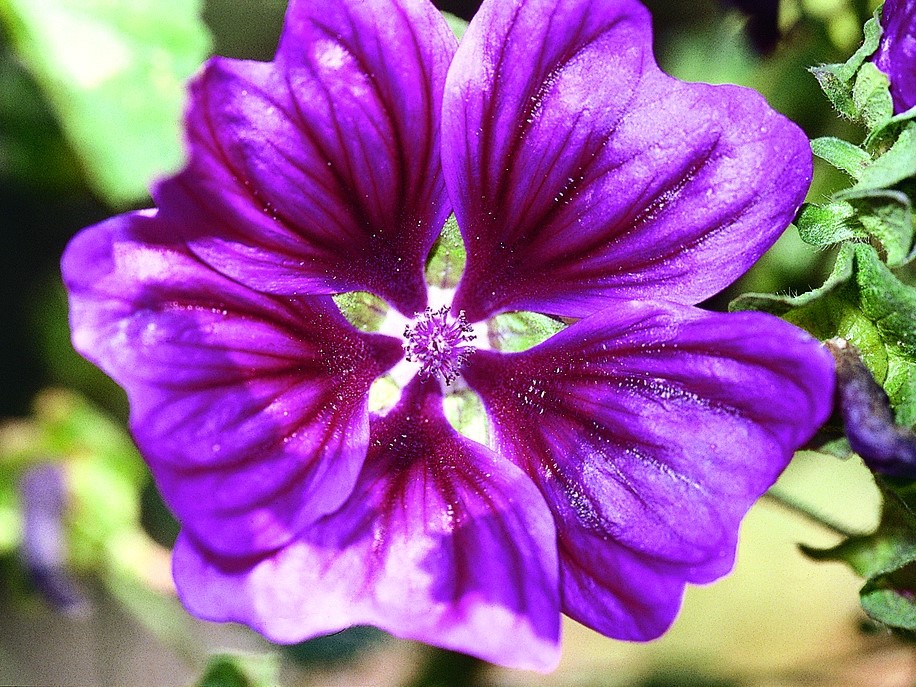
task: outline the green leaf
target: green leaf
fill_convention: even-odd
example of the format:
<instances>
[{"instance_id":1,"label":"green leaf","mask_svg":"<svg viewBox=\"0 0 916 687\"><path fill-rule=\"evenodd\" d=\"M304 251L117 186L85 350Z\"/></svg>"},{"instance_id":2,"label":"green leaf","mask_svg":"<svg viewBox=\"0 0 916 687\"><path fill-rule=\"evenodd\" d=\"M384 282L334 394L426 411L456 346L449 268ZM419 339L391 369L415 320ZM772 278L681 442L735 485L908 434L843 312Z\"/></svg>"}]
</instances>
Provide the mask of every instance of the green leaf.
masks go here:
<instances>
[{"instance_id":1,"label":"green leaf","mask_svg":"<svg viewBox=\"0 0 916 687\"><path fill-rule=\"evenodd\" d=\"M862 119L869 130L873 130L886 124L893 117L893 104L890 92L890 84L887 76L882 72L871 62L866 62L860 68L856 78L852 93L853 101Z\"/></svg>"},{"instance_id":2,"label":"green leaf","mask_svg":"<svg viewBox=\"0 0 916 687\"><path fill-rule=\"evenodd\" d=\"M489 435L489 429L487 417L482 401L478 395L468 388L448 394L443 401L443 408L447 419L454 429L465 436L487 446Z\"/></svg>"},{"instance_id":3,"label":"green leaf","mask_svg":"<svg viewBox=\"0 0 916 687\"><path fill-rule=\"evenodd\" d=\"M806 242L814 246L823 247L850 240L866 240L877 244L882 254L882 259L892 267L903 265L913 257L911 253L914 241L913 211L911 201L905 193L894 190L877 189L864 191L847 191L836 194L835 201L824 205L805 205L798 217L799 236Z\"/></svg>"},{"instance_id":4,"label":"green leaf","mask_svg":"<svg viewBox=\"0 0 916 687\"><path fill-rule=\"evenodd\" d=\"M850 83L859 70L873 54L877 51L883 31L880 21L881 13L879 8L874 13L873 17L866 22L863 30L864 36L862 45L857 50L841 67L838 74L839 78Z\"/></svg>"},{"instance_id":5,"label":"green leaf","mask_svg":"<svg viewBox=\"0 0 916 687\"><path fill-rule=\"evenodd\" d=\"M220 654L210 658L204 674L195 687L269 687L278 683L279 673L279 663L277 657L272 655L256 655Z\"/></svg>"},{"instance_id":6,"label":"green leaf","mask_svg":"<svg viewBox=\"0 0 916 687\"><path fill-rule=\"evenodd\" d=\"M863 144L866 150L877 156L884 153L896 140L904 129L916 120L916 110L912 109L909 111L896 115L880 126L871 131Z\"/></svg>"},{"instance_id":7,"label":"green leaf","mask_svg":"<svg viewBox=\"0 0 916 687\"><path fill-rule=\"evenodd\" d=\"M386 302L373 294L366 292L350 292L339 294L332 297L343 315L353 326L362 331L371 332L378 331L389 309Z\"/></svg>"},{"instance_id":8,"label":"green leaf","mask_svg":"<svg viewBox=\"0 0 916 687\"><path fill-rule=\"evenodd\" d=\"M468 26L468 22L461 18L448 12L442 11L441 13L451 29L460 42L463 37Z\"/></svg>"},{"instance_id":9,"label":"green leaf","mask_svg":"<svg viewBox=\"0 0 916 687\"><path fill-rule=\"evenodd\" d=\"M843 65L829 64L810 68L811 73L815 76L822 90L837 112L843 117L850 120L857 120L858 112L852 94L852 88L849 82L845 81L841 76L844 72Z\"/></svg>"},{"instance_id":10,"label":"green leaf","mask_svg":"<svg viewBox=\"0 0 916 687\"><path fill-rule=\"evenodd\" d=\"M867 167L860 175L856 184L852 187L851 191L856 192L888 188L910 177L916 176L916 123L910 123L901 131L899 136L890 148Z\"/></svg>"},{"instance_id":11,"label":"green leaf","mask_svg":"<svg viewBox=\"0 0 916 687\"><path fill-rule=\"evenodd\" d=\"M210 38L200 18L201 0L10 0L0 0L0 18L8 27L14 45L41 86L70 141L82 161L91 184L102 197L117 206L143 199L151 179L177 169L183 160L179 127L186 80L199 66L209 50Z\"/></svg>"},{"instance_id":12,"label":"green leaf","mask_svg":"<svg viewBox=\"0 0 916 687\"><path fill-rule=\"evenodd\" d=\"M822 341L838 336L851 341L856 345L876 379L883 379L887 371L887 360L886 351L876 327L855 304L855 300L848 295L854 268L855 249L849 244L842 248L837 257L833 271L823 286L813 291L796 296L784 296L765 294L745 294L734 300L728 308L733 311L750 310L766 312L779 316L806 330Z\"/></svg>"},{"instance_id":13,"label":"green leaf","mask_svg":"<svg viewBox=\"0 0 916 687\"><path fill-rule=\"evenodd\" d=\"M898 490L879 478L878 483L883 495L882 518L874 533L850 537L834 547L822 550L803 547L805 553L814 559L846 562L859 576L872 578L898 570L916 561L916 515L912 512L915 505L913 486Z\"/></svg>"},{"instance_id":14,"label":"green leaf","mask_svg":"<svg viewBox=\"0 0 916 687\"><path fill-rule=\"evenodd\" d=\"M857 74L870 56L877 50L882 32L879 20L881 10L876 10L875 16L865 24L863 45L843 64L824 64L810 69L830 102L843 117L855 120L863 116L862 105L868 105L874 95L870 89L874 82L867 76L868 82L859 87L856 94Z\"/></svg>"},{"instance_id":15,"label":"green leaf","mask_svg":"<svg viewBox=\"0 0 916 687\"><path fill-rule=\"evenodd\" d=\"M873 239L879 244L884 262L892 267L903 265L911 259L911 251L914 240L913 209L909 197L903 192L891 190L877 190L862 192L849 191L838 195L851 204L855 210L858 228L857 234L863 238Z\"/></svg>"},{"instance_id":16,"label":"green leaf","mask_svg":"<svg viewBox=\"0 0 916 687\"><path fill-rule=\"evenodd\" d=\"M916 511L916 484L901 486L879 479L878 483L883 495L882 519L872 534L850 537L831 549L820 550L802 546L802 551L815 560L844 562L868 581L860 592L862 606L870 617L897 630L916 631Z\"/></svg>"},{"instance_id":17,"label":"green leaf","mask_svg":"<svg viewBox=\"0 0 916 687\"><path fill-rule=\"evenodd\" d=\"M898 570L869 580L860 592L860 598L863 609L871 618L896 630L902 630L911 633L916 632L916 563L911 563Z\"/></svg>"},{"instance_id":18,"label":"green leaf","mask_svg":"<svg viewBox=\"0 0 916 687\"><path fill-rule=\"evenodd\" d=\"M901 283L880 260L871 246L859 245L856 249L856 265L855 274L856 294L859 306L867 318L874 323L887 352L888 363L886 377L876 377L883 385L895 410L897 423L908 426L916 425L916 289Z\"/></svg>"},{"instance_id":19,"label":"green leaf","mask_svg":"<svg viewBox=\"0 0 916 687\"><path fill-rule=\"evenodd\" d=\"M498 315L488 321L488 336L491 346L497 350L504 352L519 352L527 350L541 343L565 327L564 323L542 314L530 312L511 312Z\"/></svg>"},{"instance_id":20,"label":"green leaf","mask_svg":"<svg viewBox=\"0 0 916 687\"><path fill-rule=\"evenodd\" d=\"M427 262L425 274L427 283L432 286L444 289L451 289L456 287L464 270L466 259L466 251L455 216L451 215L446 222L440 235L434 244Z\"/></svg>"},{"instance_id":21,"label":"green leaf","mask_svg":"<svg viewBox=\"0 0 916 687\"><path fill-rule=\"evenodd\" d=\"M840 252L832 274L820 289L796 297L749 294L738 298L730 306L732 310L757 310L775 314L805 329L822 341L839 336L852 342L859 350L867 367L889 396L898 424L909 426L916 424L916 289L901 283L880 259L875 249L867 244L845 244Z\"/></svg>"},{"instance_id":22,"label":"green leaf","mask_svg":"<svg viewBox=\"0 0 916 687\"><path fill-rule=\"evenodd\" d=\"M841 139L833 137L824 137L811 140L812 151L815 155L842 171L857 179L871 161L871 156L861 148Z\"/></svg>"},{"instance_id":23,"label":"green leaf","mask_svg":"<svg viewBox=\"0 0 916 687\"><path fill-rule=\"evenodd\" d=\"M827 204L822 206L807 204L802 208L797 220L799 235L804 242L820 247L833 245L842 241L851 239L857 236L854 226L856 219L855 210L849 202L840 201Z\"/></svg>"}]
</instances>

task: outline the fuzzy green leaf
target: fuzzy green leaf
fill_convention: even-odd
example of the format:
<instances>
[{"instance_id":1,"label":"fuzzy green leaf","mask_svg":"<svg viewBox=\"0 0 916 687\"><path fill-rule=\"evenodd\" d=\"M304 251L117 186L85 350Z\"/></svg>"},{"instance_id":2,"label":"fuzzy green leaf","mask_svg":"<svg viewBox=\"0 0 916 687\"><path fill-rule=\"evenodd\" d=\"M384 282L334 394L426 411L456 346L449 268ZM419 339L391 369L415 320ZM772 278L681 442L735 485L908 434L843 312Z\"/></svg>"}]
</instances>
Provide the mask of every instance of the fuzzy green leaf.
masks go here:
<instances>
[{"instance_id":1,"label":"fuzzy green leaf","mask_svg":"<svg viewBox=\"0 0 916 687\"><path fill-rule=\"evenodd\" d=\"M113 205L126 205L144 197L151 179L177 169L183 158L179 127L186 80L200 65L209 50L210 37L200 18L201 0L38 0L0 0L0 18L9 30L14 45L43 90L96 191Z\"/></svg>"},{"instance_id":2,"label":"fuzzy green leaf","mask_svg":"<svg viewBox=\"0 0 916 687\"><path fill-rule=\"evenodd\" d=\"M836 194L837 204L847 204L853 210L853 217L845 224L850 229L852 236L871 241L879 247L883 261L891 267L903 265L912 258L911 252L914 241L913 211L911 201L905 193L899 191L878 189L869 191L849 191Z\"/></svg>"},{"instance_id":3,"label":"fuzzy green leaf","mask_svg":"<svg viewBox=\"0 0 916 687\"><path fill-rule=\"evenodd\" d=\"M916 289L901 283L881 260L873 246L861 243L845 245L839 254L833 273L822 288L796 297L749 294L738 299L731 305L733 310L759 310L775 314L805 329L822 341L838 336L850 341L859 349L868 368L887 393L895 412L898 424L912 426L916 421Z\"/></svg>"},{"instance_id":4,"label":"fuzzy green leaf","mask_svg":"<svg viewBox=\"0 0 916 687\"><path fill-rule=\"evenodd\" d=\"M863 121L869 130L873 130L886 124L893 115L893 104L890 92L890 84L887 76L882 72L871 62L866 62L859 69L852 92L853 101Z\"/></svg>"},{"instance_id":5,"label":"fuzzy green leaf","mask_svg":"<svg viewBox=\"0 0 916 687\"><path fill-rule=\"evenodd\" d=\"M195 687L266 687L277 684L279 669L279 660L275 655L269 654L258 655L220 654L211 657L206 668L205 673Z\"/></svg>"},{"instance_id":6,"label":"fuzzy green leaf","mask_svg":"<svg viewBox=\"0 0 916 687\"><path fill-rule=\"evenodd\" d=\"M882 32L879 20L880 10L877 10L874 17L865 24L863 45L843 64L826 64L811 68L811 72L815 76L828 99L841 116L854 120L862 117L863 113L859 103L864 97L864 104L868 104L873 95L870 89L871 82L862 84L856 97L856 76L868 58L877 50Z\"/></svg>"},{"instance_id":7,"label":"fuzzy green leaf","mask_svg":"<svg viewBox=\"0 0 916 687\"><path fill-rule=\"evenodd\" d=\"M870 155L858 146L838 138L832 137L824 137L811 140L812 151L815 155L842 171L857 179L871 161Z\"/></svg>"},{"instance_id":8,"label":"fuzzy green leaf","mask_svg":"<svg viewBox=\"0 0 916 687\"><path fill-rule=\"evenodd\" d=\"M856 219L855 209L848 202L840 201L821 206L808 204L803 207L797 219L797 225L800 237L805 242L818 247L829 246L845 240L853 239L857 236L854 226Z\"/></svg>"},{"instance_id":9,"label":"fuzzy green leaf","mask_svg":"<svg viewBox=\"0 0 916 687\"><path fill-rule=\"evenodd\" d=\"M863 170L856 184L852 187L851 191L857 192L889 188L906 179L916 175L916 123L909 123L900 133L897 139L889 149Z\"/></svg>"}]
</instances>

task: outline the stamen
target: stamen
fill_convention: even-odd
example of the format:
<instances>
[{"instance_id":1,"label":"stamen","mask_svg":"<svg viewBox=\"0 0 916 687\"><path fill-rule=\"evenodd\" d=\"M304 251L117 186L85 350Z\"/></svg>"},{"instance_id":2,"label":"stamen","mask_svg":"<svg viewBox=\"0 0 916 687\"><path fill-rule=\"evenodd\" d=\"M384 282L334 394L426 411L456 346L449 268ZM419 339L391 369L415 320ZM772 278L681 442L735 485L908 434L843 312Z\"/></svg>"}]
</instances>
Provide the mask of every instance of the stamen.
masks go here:
<instances>
[{"instance_id":1,"label":"stamen","mask_svg":"<svg viewBox=\"0 0 916 687\"><path fill-rule=\"evenodd\" d=\"M469 357L476 349L466 344L476 338L472 326L468 323L463 311L458 314L457 318L450 315L449 306L445 305L437 310L428 307L423 313L418 313L413 323L406 326L404 332L406 360L420 364L419 374L424 377L441 376L448 386L458 377L461 368Z\"/></svg>"}]
</instances>

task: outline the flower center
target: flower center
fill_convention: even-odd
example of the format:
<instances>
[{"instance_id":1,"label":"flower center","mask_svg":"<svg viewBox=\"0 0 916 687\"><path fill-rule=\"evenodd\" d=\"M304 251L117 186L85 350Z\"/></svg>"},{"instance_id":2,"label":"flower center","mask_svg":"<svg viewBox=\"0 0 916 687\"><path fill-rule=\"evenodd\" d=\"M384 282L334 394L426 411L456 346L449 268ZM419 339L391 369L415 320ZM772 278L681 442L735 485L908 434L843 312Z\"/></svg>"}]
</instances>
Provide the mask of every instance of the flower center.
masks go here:
<instances>
[{"instance_id":1,"label":"flower center","mask_svg":"<svg viewBox=\"0 0 916 687\"><path fill-rule=\"evenodd\" d=\"M424 377L432 377L439 374L448 386L458 377L461 368L469 357L476 349L466 344L477 338L463 311L456 317L452 316L446 304L437 310L428 307L423 313L417 313L414 320L406 326L404 332L406 360L420 364L419 374Z\"/></svg>"}]
</instances>

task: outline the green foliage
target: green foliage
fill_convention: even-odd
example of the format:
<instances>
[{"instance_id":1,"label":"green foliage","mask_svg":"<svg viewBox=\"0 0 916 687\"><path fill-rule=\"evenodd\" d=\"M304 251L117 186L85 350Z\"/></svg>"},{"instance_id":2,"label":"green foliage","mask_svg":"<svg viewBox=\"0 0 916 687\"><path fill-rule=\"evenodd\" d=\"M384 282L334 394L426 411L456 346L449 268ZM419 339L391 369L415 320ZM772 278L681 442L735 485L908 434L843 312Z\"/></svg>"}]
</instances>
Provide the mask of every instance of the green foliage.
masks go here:
<instances>
[{"instance_id":1,"label":"green foliage","mask_svg":"<svg viewBox=\"0 0 916 687\"><path fill-rule=\"evenodd\" d=\"M894 117L887 78L868 59L877 49L881 33L877 15L866 23L864 45L844 64L824 65L813 70L828 98L841 115L862 124L867 134L860 145L831 137L812 140L812 152L849 176L850 185L824 203L804 205L796 221L802 240L817 247L840 246L834 269L822 287L797 296L748 294L733 301L731 309L765 311L782 317L825 341L839 336L857 347L868 370L887 395L899 432L908 436L916 421L916 288L902 281L895 271L907 267L914 257L913 194L916 190L916 120L911 113ZM803 549L814 559L843 561L867 580L860 593L862 606L870 617L901 633L913 635L916 629L916 483L874 476L884 496L881 522L872 534L851 536L830 550ZM849 447L842 439L825 445L824 452L843 454Z\"/></svg>"},{"instance_id":2,"label":"green foliage","mask_svg":"<svg viewBox=\"0 0 916 687\"><path fill-rule=\"evenodd\" d=\"M875 127L881 123L882 114L889 118L892 112L884 112L890 98L889 93L886 98L881 92L882 83L877 71L867 67L863 70L866 60L877 50L882 32L879 20L880 12L876 11L875 16L866 23L864 29L864 43L844 64L825 64L811 69L828 99L840 115L848 119L875 122ZM888 90L886 76L883 81L884 91Z\"/></svg>"},{"instance_id":3,"label":"green foliage","mask_svg":"<svg viewBox=\"0 0 916 687\"><path fill-rule=\"evenodd\" d=\"M257 655L221 654L211 657L202 678L196 683L196 687L269 687L278 684L278 676L279 668L276 657L272 655Z\"/></svg>"},{"instance_id":4,"label":"green foliage","mask_svg":"<svg viewBox=\"0 0 916 687\"><path fill-rule=\"evenodd\" d=\"M511 312L498 315L488 322L488 334L491 344L494 348L503 352L519 352L527 350L541 343L565 327L564 323L551 317L537 313L529 312Z\"/></svg>"},{"instance_id":5,"label":"green foliage","mask_svg":"<svg viewBox=\"0 0 916 687\"><path fill-rule=\"evenodd\" d=\"M372 332L377 331L383 321L388 310L387 304L381 299L373 294L366 292L348 292L343 294L335 295L333 299L346 319L357 328L363 331Z\"/></svg>"},{"instance_id":6,"label":"green foliage","mask_svg":"<svg viewBox=\"0 0 916 687\"><path fill-rule=\"evenodd\" d=\"M833 273L820 289L796 297L749 294L736 299L731 306L735 310L758 310L775 314L805 329L821 340L839 337L849 340L861 351L864 361L875 378L884 387L896 412L898 423L908 426L916 422L916 289L900 282L882 261L873 247L862 243L847 243L840 252Z\"/></svg>"},{"instance_id":7,"label":"green foliage","mask_svg":"<svg viewBox=\"0 0 916 687\"><path fill-rule=\"evenodd\" d=\"M461 40L468 26L468 22L463 19L448 12L441 12L449 26L452 30L457 38Z\"/></svg>"},{"instance_id":8,"label":"green foliage","mask_svg":"<svg viewBox=\"0 0 916 687\"><path fill-rule=\"evenodd\" d=\"M90 183L105 200L120 207L145 197L147 186L153 178L176 169L183 162L179 125L186 79L199 67L209 48L209 34L200 19L200 0L123 0L117 3L103 0L0 0L0 20L7 26L14 45L47 97L68 139L81 160Z\"/></svg>"},{"instance_id":9,"label":"green foliage","mask_svg":"<svg viewBox=\"0 0 916 687\"><path fill-rule=\"evenodd\" d=\"M456 287L464 270L467 258L466 250L455 215L451 215L446 222L428 257L425 275L428 285L444 289L451 289Z\"/></svg>"},{"instance_id":10,"label":"green foliage","mask_svg":"<svg viewBox=\"0 0 916 687\"><path fill-rule=\"evenodd\" d=\"M849 537L835 547L824 550L801 547L805 553L816 560L837 561L845 562L858 574L867 580L860 593L863 608L869 616L895 630L910 633L916 632L916 484L901 485L878 479L884 499L880 524L872 534Z\"/></svg>"},{"instance_id":11,"label":"green foliage","mask_svg":"<svg viewBox=\"0 0 916 687\"><path fill-rule=\"evenodd\" d=\"M34 415L26 420L8 422L0 428L0 485L15 485L21 474L31 466L50 461L63 465L71 501L68 511L68 546L71 562L77 567L93 571L108 565L128 568L140 563L133 554L142 555L148 541L139 523L141 489L150 477L127 432L76 394L52 390L41 394L36 401Z\"/></svg>"},{"instance_id":12,"label":"green foliage","mask_svg":"<svg viewBox=\"0 0 916 687\"><path fill-rule=\"evenodd\" d=\"M870 155L856 145L834 137L822 137L811 141L812 150L814 154L858 180L858 178L871 161Z\"/></svg>"}]
</instances>

